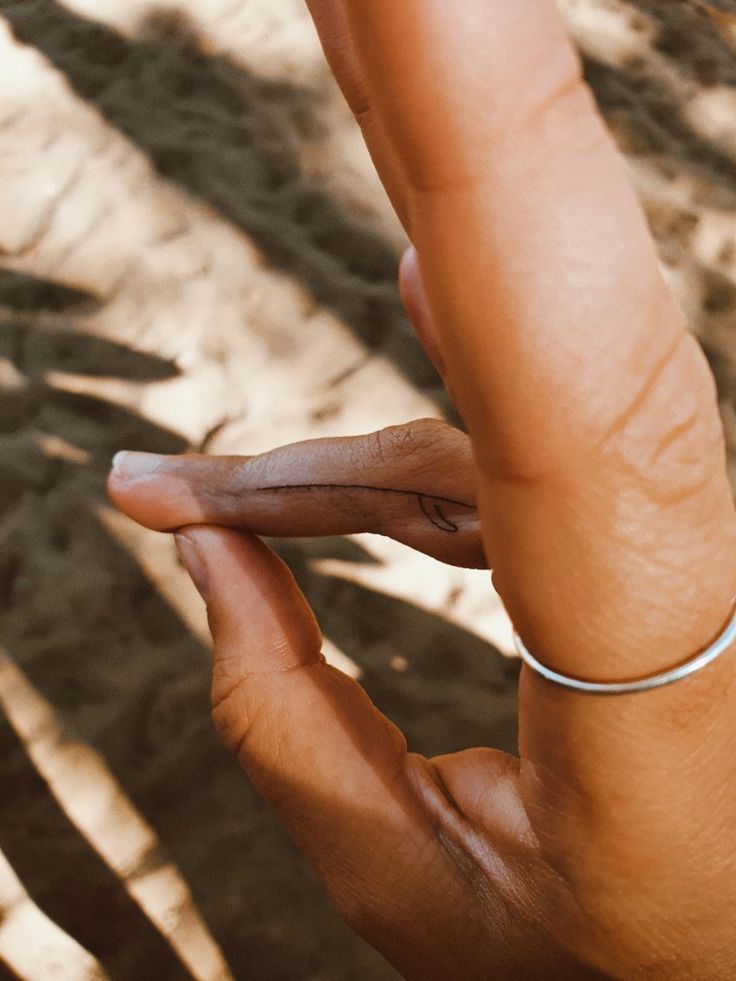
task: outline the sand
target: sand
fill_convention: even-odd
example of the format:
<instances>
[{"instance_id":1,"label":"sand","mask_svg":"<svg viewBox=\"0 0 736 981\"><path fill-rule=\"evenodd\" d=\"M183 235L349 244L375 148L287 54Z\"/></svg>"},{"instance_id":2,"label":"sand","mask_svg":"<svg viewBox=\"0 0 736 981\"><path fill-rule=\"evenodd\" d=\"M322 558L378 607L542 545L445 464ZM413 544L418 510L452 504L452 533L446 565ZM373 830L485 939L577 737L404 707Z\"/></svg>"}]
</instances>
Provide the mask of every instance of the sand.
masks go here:
<instances>
[{"instance_id":1,"label":"sand","mask_svg":"<svg viewBox=\"0 0 736 981\"><path fill-rule=\"evenodd\" d=\"M451 412L437 377L408 328L398 300L394 277L404 238L377 183L355 127L328 74L299 0L177 0L162 7L142 0L0 0L0 703L0 959L24 977L225 978L261 981L379 981L396 975L341 924L316 880L212 733L208 716L208 649L202 609L166 537L141 531L109 509L102 489L109 458L119 448L251 453L301 437L367 431L391 423ZM629 163L657 239L666 276L716 372L730 452L736 449L736 349L732 328L736 303L736 70L729 25L685 3L564 0L565 9L595 91ZM274 542L291 565L322 623L332 658L360 678L380 707L406 730L411 749L431 754L483 743L513 749L517 666L510 654L508 623L483 574L449 570L381 539Z\"/></svg>"}]
</instances>

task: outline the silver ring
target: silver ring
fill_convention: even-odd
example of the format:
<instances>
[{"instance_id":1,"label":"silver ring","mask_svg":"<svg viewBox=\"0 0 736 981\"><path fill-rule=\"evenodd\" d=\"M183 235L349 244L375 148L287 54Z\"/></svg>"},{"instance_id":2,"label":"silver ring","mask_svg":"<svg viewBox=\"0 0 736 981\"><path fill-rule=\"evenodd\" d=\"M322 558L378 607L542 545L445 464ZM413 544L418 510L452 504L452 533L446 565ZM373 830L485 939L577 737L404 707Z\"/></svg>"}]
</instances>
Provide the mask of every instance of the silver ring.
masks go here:
<instances>
[{"instance_id":1,"label":"silver ring","mask_svg":"<svg viewBox=\"0 0 736 981\"><path fill-rule=\"evenodd\" d=\"M670 669L639 679L620 682L594 682L559 673L540 663L529 651L518 634L514 631L513 638L516 649L523 662L548 681L567 688L586 693L613 695L647 691L668 685L687 677L707 666L719 657L736 639L736 607L734 607L727 625L713 643L690 659Z\"/></svg>"}]
</instances>

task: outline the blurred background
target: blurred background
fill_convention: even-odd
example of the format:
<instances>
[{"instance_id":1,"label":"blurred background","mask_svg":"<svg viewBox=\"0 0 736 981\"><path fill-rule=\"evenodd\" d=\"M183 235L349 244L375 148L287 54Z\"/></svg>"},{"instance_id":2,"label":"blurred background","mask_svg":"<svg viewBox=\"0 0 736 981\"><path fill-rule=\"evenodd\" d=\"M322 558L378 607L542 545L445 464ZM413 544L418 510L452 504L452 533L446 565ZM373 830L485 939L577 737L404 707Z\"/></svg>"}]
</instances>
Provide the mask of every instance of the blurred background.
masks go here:
<instances>
[{"instance_id":1,"label":"blurred background","mask_svg":"<svg viewBox=\"0 0 736 981\"><path fill-rule=\"evenodd\" d=\"M208 713L209 654L203 611L167 537L140 530L106 503L103 479L117 449L251 453L303 437L363 432L418 417L452 414L441 385L404 319L395 284L398 259L406 243L371 168L359 134L330 77L300 0L0 0L0 975L31 979L252 979L256 981L387 981L396 975L342 925L313 876L211 731ZM560 0L599 102L628 161L660 248L663 271L715 369L730 452L736 449L736 17L736 4L668 0ZM431 755L483 743L514 750L517 672L506 618L483 573L448 569L378 537L273 543L295 572L322 624L330 660L360 679L379 706L406 731L411 749Z\"/></svg>"}]
</instances>

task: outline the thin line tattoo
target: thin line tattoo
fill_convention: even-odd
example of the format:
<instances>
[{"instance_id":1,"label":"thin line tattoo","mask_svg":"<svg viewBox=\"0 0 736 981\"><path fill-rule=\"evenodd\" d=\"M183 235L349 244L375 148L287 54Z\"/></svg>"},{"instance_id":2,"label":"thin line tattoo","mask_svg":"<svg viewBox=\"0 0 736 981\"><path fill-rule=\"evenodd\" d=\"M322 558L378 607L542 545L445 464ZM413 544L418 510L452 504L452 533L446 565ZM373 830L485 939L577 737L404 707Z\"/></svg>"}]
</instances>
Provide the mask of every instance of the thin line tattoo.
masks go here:
<instances>
[{"instance_id":1,"label":"thin line tattoo","mask_svg":"<svg viewBox=\"0 0 736 981\"><path fill-rule=\"evenodd\" d=\"M445 515L442 509L441 504L459 507L469 510L476 510L475 506L462 501L418 491L358 484L318 483L276 485L257 487L256 491L273 491L277 492L288 491L323 490L356 490L395 494L415 497L421 511L434 527L441 531L448 533L457 533L459 529L458 525Z\"/></svg>"}]
</instances>

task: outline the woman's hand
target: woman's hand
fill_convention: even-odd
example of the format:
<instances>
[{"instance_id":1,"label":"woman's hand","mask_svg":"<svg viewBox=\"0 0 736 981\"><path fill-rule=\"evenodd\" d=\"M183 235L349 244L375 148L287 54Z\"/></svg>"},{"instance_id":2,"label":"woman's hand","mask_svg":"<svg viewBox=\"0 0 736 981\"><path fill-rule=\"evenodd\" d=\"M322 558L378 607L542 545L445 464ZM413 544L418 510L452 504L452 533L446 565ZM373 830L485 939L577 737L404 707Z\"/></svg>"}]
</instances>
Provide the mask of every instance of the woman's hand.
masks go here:
<instances>
[{"instance_id":1,"label":"woman's hand","mask_svg":"<svg viewBox=\"0 0 736 981\"><path fill-rule=\"evenodd\" d=\"M270 464L174 461L146 477L131 476L141 458L125 457L111 481L112 496L126 511L157 528L212 520L278 533L349 529L372 526L453 561L452 543L462 543L474 564L489 555L497 586L527 647L551 668L599 681L641 676L676 664L713 640L730 614L736 583L736 525L712 380L662 282L653 246L625 172L584 85L553 0L462 0L310 0L327 56L359 120L377 167L416 250L403 269L408 306L468 425L473 462L461 437L443 432L429 455L405 441L391 461L363 452L364 441L276 451ZM324 880L348 920L407 977L422 979L729 978L735 976L736 664L732 651L687 681L647 694L601 699L557 688L523 669L520 696L520 760L484 748L429 761L407 753L404 741L355 683L323 664L314 619L285 567L251 535L210 525L182 530L181 552L206 598L215 643L214 712L219 731ZM273 485L361 483L362 488L274 491ZM390 498L364 485L413 492ZM438 500L440 519L414 499ZM482 550L473 529L477 502ZM443 460L461 459L461 476Z\"/></svg>"}]
</instances>

